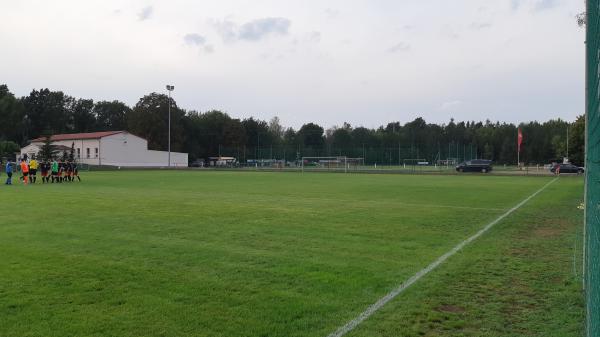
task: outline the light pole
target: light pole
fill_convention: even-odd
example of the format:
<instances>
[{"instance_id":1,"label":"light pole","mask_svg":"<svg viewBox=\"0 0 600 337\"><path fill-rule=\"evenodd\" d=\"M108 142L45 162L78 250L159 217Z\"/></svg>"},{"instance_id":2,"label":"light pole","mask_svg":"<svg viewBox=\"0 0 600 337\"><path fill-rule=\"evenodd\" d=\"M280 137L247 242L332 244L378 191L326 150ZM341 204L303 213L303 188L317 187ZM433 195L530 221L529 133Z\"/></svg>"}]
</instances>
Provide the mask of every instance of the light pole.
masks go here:
<instances>
[{"instance_id":1,"label":"light pole","mask_svg":"<svg viewBox=\"0 0 600 337\"><path fill-rule=\"evenodd\" d=\"M171 165L171 93L174 89L174 86L170 85L166 85L166 88L168 91L169 102L168 107L168 167L172 166Z\"/></svg>"},{"instance_id":2,"label":"light pole","mask_svg":"<svg viewBox=\"0 0 600 337\"><path fill-rule=\"evenodd\" d=\"M568 160L569 158L569 125L567 125L567 131L566 148L566 156Z\"/></svg>"}]
</instances>

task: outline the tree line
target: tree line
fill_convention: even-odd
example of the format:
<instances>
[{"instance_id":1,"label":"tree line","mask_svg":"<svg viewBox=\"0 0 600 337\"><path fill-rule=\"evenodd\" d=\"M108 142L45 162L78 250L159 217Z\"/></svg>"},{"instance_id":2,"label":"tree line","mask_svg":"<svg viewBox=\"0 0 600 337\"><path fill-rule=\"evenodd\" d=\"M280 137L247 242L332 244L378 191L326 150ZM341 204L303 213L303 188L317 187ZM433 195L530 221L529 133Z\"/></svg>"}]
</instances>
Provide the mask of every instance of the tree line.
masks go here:
<instances>
[{"instance_id":1,"label":"tree line","mask_svg":"<svg viewBox=\"0 0 600 337\"><path fill-rule=\"evenodd\" d=\"M167 150L168 108L171 103L171 147L173 151L189 152L190 163L213 156L234 156L242 162L253 159L297 160L303 156L345 156L365 159L365 163L400 164L413 160L437 161L452 158L463 160L479 158L491 159L500 164L515 164L517 160L517 131L520 127L524 136L521 154L521 162L532 164L544 164L569 155L573 162L583 165L585 120L581 115L574 123L558 119L542 122L533 121L518 125L491 121L451 121L443 124L432 124L419 117L408 123L391 122L376 128L356 127L347 123L327 129L315 123L304 124L298 129L283 126L277 116L268 121L253 118L237 119L222 111L214 110L202 112L180 108L174 100L161 93L151 93L142 97L133 107L116 100L95 102L90 99L75 98L62 92L46 89L32 90L28 96L18 97L11 93L6 85L0 85L0 156L13 153L33 139L51 134L125 130L148 140L150 149Z\"/></svg>"}]
</instances>

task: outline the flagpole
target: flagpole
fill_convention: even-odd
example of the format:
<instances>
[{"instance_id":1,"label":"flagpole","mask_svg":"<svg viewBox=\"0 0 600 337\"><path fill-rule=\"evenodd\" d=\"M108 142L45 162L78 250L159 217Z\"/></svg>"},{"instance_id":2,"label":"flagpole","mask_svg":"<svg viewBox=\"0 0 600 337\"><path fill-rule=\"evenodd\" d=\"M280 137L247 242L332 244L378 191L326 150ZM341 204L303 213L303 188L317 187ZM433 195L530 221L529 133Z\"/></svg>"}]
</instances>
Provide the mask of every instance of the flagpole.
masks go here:
<instances>
[{"instance_id":1,"label":"flagpole","mask_svg":"<svg viewBox=\"0 0 600 337\"><path fill-rule=\"evenodd\" d=\"M520 143L519 138L521 132L519 127L518 129L517 132L517 168L520 169Z\"/></svg>"}]
</instances>

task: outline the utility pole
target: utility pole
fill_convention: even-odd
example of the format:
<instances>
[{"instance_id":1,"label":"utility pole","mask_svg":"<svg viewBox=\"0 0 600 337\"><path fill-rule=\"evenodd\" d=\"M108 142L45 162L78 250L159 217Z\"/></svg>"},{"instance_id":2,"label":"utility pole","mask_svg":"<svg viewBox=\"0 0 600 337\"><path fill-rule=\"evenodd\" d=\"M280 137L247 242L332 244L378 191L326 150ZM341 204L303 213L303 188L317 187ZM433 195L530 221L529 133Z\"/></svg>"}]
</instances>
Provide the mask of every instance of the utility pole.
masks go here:
<instances>
[{"instance_id":1,"label":"utility pole","mask_svg":"<svg viewBox=\"0 0 600 337\"><path fill-rule=\"evenodd\" d=\"M566 156L568 160L569 156L569 125L567 125L567 133L566 146L567 144L566 149Z\"/></svg>"},{"instance_id":2,"label":"utility pole","mask_svg":"<svg viewBox=\"0 0 600 337\"><path fill-rule=\"evenodd\" d=\"M366 155L365 149L365 145L363 142L362 146L363 144L362 148L363 146L363 161L366 161L366 157L365 159Z\"/></svg>"},{"instance_id":3,"label":"utility pole","mask_svg":"<svg viewBox=\"0 0 600 337\"><path fill-rule=\"evenodd\" d=\"M401 143L399 143L398 146L398 156L399 154L398 163L400 167L401 165Z\"/></svg>"},{"instance_id":4,"label":"utility pole","mask_svg":"<svg viewBox=\"0 0 600 337\"><path fill-rule=\"evenodd\" d=\"M171 93L174 89L174 86L170 85L167 85L166 88L168 91L169 102L168 103L168 167L172 166L171 165Z\"/></svg>"}]
</instances>

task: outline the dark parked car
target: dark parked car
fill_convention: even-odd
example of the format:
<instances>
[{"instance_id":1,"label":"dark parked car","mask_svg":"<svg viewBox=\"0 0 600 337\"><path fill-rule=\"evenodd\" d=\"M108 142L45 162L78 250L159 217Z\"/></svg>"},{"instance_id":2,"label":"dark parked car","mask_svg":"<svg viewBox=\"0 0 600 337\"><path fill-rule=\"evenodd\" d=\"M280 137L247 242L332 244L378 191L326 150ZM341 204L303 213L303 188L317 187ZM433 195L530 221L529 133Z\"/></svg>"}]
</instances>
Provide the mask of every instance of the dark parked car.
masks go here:
<instances>
[{"instance_id":1,"label":"dark parked car","mask_svg":"<svg viewBox=\"0 0 600 337\"><path fill-rule=\"evenodd\" d=\"M492 161L490 160L476 159L478 160L472 160L463 162L456 166L456 171L461 172L476 172L487 173L493 170L491 165Z\"/></svg>"},{"instance_id":2,"label":"dark parked car","mask_svg":"<svg viewBox=\"0 0 600 337\"><path fill-rule=\"evenodd\" d=\"M584 168L571 164L556 164L551 168L551 172L556 174L558 169L560 174L565 173L572 173L581 174L585 172Z\"/></svg>"}]
</instances>

